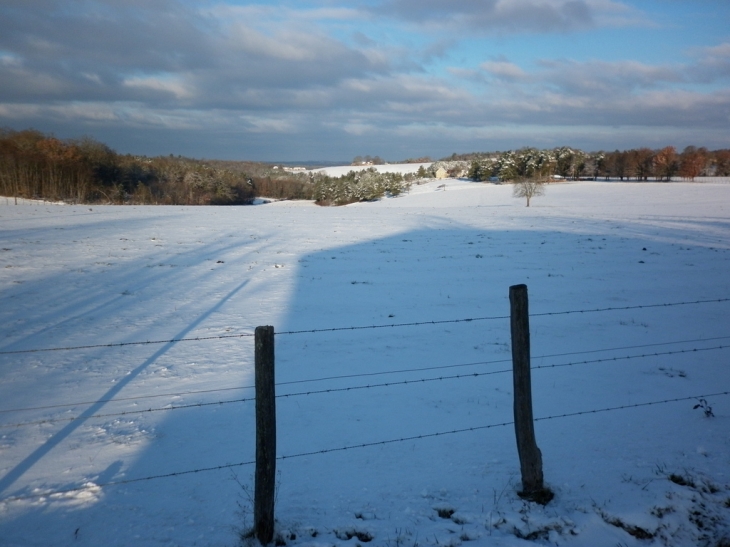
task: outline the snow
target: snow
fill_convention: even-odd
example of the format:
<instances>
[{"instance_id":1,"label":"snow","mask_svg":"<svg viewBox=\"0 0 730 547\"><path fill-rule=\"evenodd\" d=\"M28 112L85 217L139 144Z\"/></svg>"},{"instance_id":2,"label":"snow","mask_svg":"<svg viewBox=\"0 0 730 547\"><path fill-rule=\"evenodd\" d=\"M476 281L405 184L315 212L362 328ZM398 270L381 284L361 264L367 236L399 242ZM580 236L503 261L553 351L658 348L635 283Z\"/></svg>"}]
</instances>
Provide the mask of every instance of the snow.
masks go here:
<instances>
[{"instance_id":1,"label":"snow","mask_svg":"<svg viewBox=\"0 0 730 547\"><path fill-rule=\"evenodd\" d=\"M374 165L338 166L327 167L310 170L313 173L323 173L329 176L338 177L346 174L352 171L359 171L373 168L379 172L383 173L387 172L405 174L412 173L416 173L420 167L427 168L432 165L432 161L427 163L386 164Z\"/></svg>"},{"instance_id":2,"label":"snow","mask_svg":"<svg viewBox=\"0 0 730 547\"><path fill-rule=\"evenodd\" d=\"M252 207L67 206L0 200L0 535L2 546L93 545L233 546L252 521L253 465L228 466L254 460L254 411L252 398L253 339L249 336L257 325L276 326L277 394L277 417L279 456L333 450L278 461L277 531L289 546L400 545L565 545L569 546L714 545L730 534L730 401L728 395L705 397L713 416L707 417L696 396L730 391L728 361L730 301L623 310L639 305L719 300L730 297L730 183L554 183L527 208L510 187L447 179L414 186L408 195L338 208L317 207L310 202L281 201ZM520 479L513 427L512 418L509 321L505 319L284 335L288 331L508 316L508 286L520 283L529 286L535 427L547 484L556 496L545 508L517 497ZM9 354L18 350L101 345L200 337L218 339ZM210 468L217 469L113 485L109 483ZM552 315L544 313L618 307L613 311ZM412 439L338 451L346 446ZM671 399L684 400L647 406L631 406ZM470 428L474 431L415 438Z\"/></svg>"}]
</instances>

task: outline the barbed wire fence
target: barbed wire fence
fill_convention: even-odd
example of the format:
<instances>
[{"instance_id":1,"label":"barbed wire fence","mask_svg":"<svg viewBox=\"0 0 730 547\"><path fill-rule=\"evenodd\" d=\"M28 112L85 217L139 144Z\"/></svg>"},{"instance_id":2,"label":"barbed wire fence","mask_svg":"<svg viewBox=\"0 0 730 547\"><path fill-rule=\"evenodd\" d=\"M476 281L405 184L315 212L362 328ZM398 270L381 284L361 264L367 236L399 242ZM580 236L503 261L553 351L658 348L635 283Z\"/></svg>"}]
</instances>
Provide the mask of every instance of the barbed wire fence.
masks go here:
<instances>
[{"instance_id":1,"label":"barbed wire fence","mask_svg":"<svg viewBox=\"0 0 730 547\"><path fill-rule=\"evenodd\" d=\"M0 428L15 428L34 425L60 423L97 418L122 417L133 415L242 403L255 401L255 396L242 398L201 402L135 410L95 414L88 416L78 416L46 419L14 423L0 424ZM367 384L280 394L274 395L278 399L286 399L295 397L356 391L379 388L422 384L440 381L469 379L513 372L511 367L492 371L468 373ZM532 371L602 363L611 363L628 360L721 350L730 348L729 344L702 348L693 348L670 351L611 357L589 360L533 366ZM107 402L114 401L132 401L152 397L175 396L233 390L251 389L255 386L245 386L241 387L205 390L116 399L102 400ZM102 401L92 401L18 409L13 409L14 412L91 404ZM511 359L499 360L448 366L454 367L511 362ZM390 374L398 371L384 371L370 374ZM428 367L414 370L426 370L445 367ZM276 386L291 384L292 382L277 383ZM11 412L11 410L3 410L2 412Z\"/></svg>"},{"instance_id":2,"label":"barbed wire fence","mask_svg":"<svg viewBox=\"0 0 730 547\"><path fill-rule=\"evenodd\" d=\"M715 337L596 349L538 356L532 359L541 359L694 343L694 347L563 362L530 367L534 371L643 359L653 357L722 350L730 348L730 344L717 344L707 347L707 343L730 339L730 335ZM424 377L420 378L299 391L274 395L280 399L393 387L490 376L512 372L512 367L503 369ZM28 495L0 498L0 503L62 495L91 488L101 488L226 469L258 464L253 460L100 483L87 483L79 487L44 491ZM0 424L0 428L18 428L34 425L172 411L257 401L255 396L243 397L119 412L37 420L31 420ZM343 446L275 456L273 461L278 461L444 436L454 434L486 430L515 424L514 420L496 423ZM167 340L138 341L57 347L18 349L0 351L0 357L32 353L66 351L186 342L206 342L218 340L256 337L253 332L214 336L175 338ZM289 385L361 378L510 363L512 359L493 360L336 375L276 383L277 388ZM442 320L282 331L274 334L280 336L452 324L511 319L511 315L489 316ZM139 401L149 399L218 393L239 390L254 389L256 385L242 386L146 395L21 408L0 409L0 415L80 406L102 402ZM709 393L551 415L534 418L534 421L556 420L579 416L730 395L730 390ZM547 317L561 315L597 313L730 302L730 297L688 301L534 313L530 317Z\"/></svg>"},{"instance_id":3,"label":"barbed wire fence","mask_svg":"<svg viewBox=\"0 0 730 547\"><path fill-rule=\"evenodd\" d=\"M136 483L160 479L254 465L256 461L251 460L240 462L185 470L142 477L97 483L88 482L80 487L51 490L27 495L15 496L0 499L0 503L5 502L43 498L81 491L91 488L99 488ZM514 421L502 422L438 432L429 433L378 441L277 456L280 461L310 456L321 455L337 452L420 440L449 435L492 429L500 427L514 425ZM730 391L723 391L661 400L572 412L535 418L535 421L546 421L637 408L704 399L712 397L726 396L730 395Z\"/></svg>"},{"instance_id":4,"label":"barbed wire fence","mask_svg":"<svg viewBox=\"0 0 730 547\"><path fill-rule=\"evenodd\" d=\"M0 415L6 413L14 413L72 407L100 403L134 401L168 397L178 397L254 389L255 385L245 385L241 386L159 393L126 397L80 401L40 406L0 409ZM277 387L300 384L398 374L498 364L511 363L511 359L492 360L423 367L395 369L371 372L337 375L280 382L275 383ZM558 357L599 353L673 345L705 343L721 340L730 340L730 336L704 338L605 348L533 356L534 361ZM693 352L699 352L717 349L725 349L725 345L708 348L700 347L669 352L659 352L634 355L547 365L539 365L531 367L535 370L604 362L644 358ZM26 424L21 422L16 424L0 424L0 428L22 426ZM494 374L510 372L511 368L487 373ZM253 398L242 398L231 402L245 402L253 400ZM172 410L178 407L165 407L159 410ZM422 378L409 381L415 383L422 381ZM216 403L224 404L229 401L217 401ZM43 422L52 424L53 420L48 420ZM353 386L354 390L362 386ZM64 421L72 420L76 418L68 418ZM149 412L157 409L148 409Z\"/></svg>"},{"instance_id":5,"label":"barbed wire fence","mask_svg":"<svg viewBox=\"0 0 730 547\"><path fill-rule=\"evenodd\" d=\"M208 341L237 338L254 337L254 332L201 337L188 337L159 340L135 341L101 344L10 350L1 350L0 355L93 349L145 345L168 344L172 343ZM310 334L345 331L367 330L449 324L466 323L481 321L510 319L509 314L499 316L489 316L455 319L369 325L283 331L275 333L276 336L282 336L300 334ZM611 307L550 312L534 313L530 317L552 316L642 309L661 308L712 303L730 302L730 298L700 300L616 307Z\"/></svg>"}]
</instances>

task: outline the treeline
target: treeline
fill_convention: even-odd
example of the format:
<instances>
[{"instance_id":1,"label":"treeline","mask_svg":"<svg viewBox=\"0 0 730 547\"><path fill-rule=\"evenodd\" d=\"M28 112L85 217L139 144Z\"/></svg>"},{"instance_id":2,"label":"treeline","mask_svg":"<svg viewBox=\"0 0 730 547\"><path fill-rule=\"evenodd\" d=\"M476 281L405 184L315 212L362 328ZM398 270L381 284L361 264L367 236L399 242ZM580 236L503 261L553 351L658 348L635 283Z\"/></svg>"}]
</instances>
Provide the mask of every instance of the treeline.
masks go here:
<instances>
[{"instance_id":1,"label":"treeline","mask_svg":"<svg viewBox=\"0 0 730 547\"><path fill-rule=\"evenodd\" d=\"M658 150L643 148L622 151L589 153L567 147L544 150L525 148L515 151L453 155L448 158L449 163L461 162L469 166L465 176L477 181L495 179L507 181L534 179L545 180L557 177L573 180L607 178L644 181L651 180L668 181L675 177L691 180L701 176L730 176L730 149L712 150L688 146L680 153L671 145Z\"/></svg>"},{"instance_id":2,"label":"treeline","mask_svg":"<svg viewBox=\"0 0 730 547\"><path fill-rule=\"evenodd\" d=\"M93 139L61 140L34 130L15 131L0 129L0 195L15 197L84 203L202 205L230 205L251 203L254 198L261 196L284 199L313 199L314 186L304 177L276 171L265 165L249 162L202 161L179 157L145 157L118 154L107 146Z\"/></svg>"},{"instance_id":3,"label":"treeline","mask_svg":"<svg viewBox=\"0 0 730 547\"><path fill-rule=\"evenodd\" d=\"M420 178L434 177L442 169L449 176L470 178L477 181L494 180L505 181L567 179L671 180L673 176L691 180L701 176L730 176L730 149L711 150L689 146L681 152L670 146L657 150L642 148L623 151L589 153L567 147L544 150L524 148L515 151L453 155L413 174L381 173L372 168L337 177L320 174L293 173L261 163L212 160L208 161L177 157L150 157L118 154L107 146L92 139L61 140L34 130L18 131L0 128L0 196L84 203L203 205L229 205L250 203L257 197L284 199L312 199L323 205L339 205L397 195L408 190L413 182Z\"/></svg>"}]
</instances>

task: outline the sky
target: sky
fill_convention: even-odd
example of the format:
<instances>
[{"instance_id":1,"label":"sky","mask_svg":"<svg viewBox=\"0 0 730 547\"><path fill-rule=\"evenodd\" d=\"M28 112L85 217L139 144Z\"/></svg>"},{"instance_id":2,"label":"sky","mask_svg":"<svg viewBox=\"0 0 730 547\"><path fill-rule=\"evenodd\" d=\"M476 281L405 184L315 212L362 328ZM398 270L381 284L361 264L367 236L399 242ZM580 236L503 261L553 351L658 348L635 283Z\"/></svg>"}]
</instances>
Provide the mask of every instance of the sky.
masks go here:
<instances>
[{"instance_id":1,"label":"sky","mask_svg":"<svg viewBox=\"0 0 730 547\"><path fill-rule=\"evenodd\" d=\"M713 149L730 147L730 3L726 0L404 0L315 0L252 2L229 0L3 0L0 4L0 127L17 130L32 128L64 138L93 137L121 153L262 161L351 160L356 156L376 155L390 162L430 155L434 160L456 153L570 145L587 151L696 145Z\"/></svg>"}]
</instances>

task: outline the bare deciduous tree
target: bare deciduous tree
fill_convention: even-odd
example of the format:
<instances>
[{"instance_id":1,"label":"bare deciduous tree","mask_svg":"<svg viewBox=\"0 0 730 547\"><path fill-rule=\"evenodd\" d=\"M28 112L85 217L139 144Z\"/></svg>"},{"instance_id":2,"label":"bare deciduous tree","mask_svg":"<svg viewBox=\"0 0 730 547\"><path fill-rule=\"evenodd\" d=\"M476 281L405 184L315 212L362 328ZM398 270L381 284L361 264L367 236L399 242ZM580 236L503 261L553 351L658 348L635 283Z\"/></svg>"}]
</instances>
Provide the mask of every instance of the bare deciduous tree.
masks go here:
<instances>
[{"instance_id":1,"label":"bare deciduous tree","mask_svg":"<svg viewBox=\"0 0 730 547\"><path fill-rule=\"evenodd\" d=\"M633 173L637 181L647 181L653 170L653 163L654 153L651 149L643 147L645 148L628 150L628 158L629 171Z\"/></svg>"},{"instance_id":2,"label":"bare deciduous tree","mask_svg":"<svg viewBox=\"0 0 730 547\"><path fill-rule=\"evenodd\" d=\"M513 197L520 198L526 198L526 206L529 207L531 198L537 196L541 196L545 194L544 184L536 181L522 181L514 184L513 189Z\"/></svg>"},{"instance_id":3,"label":"bare deciduous tree","mask_svg":"<svg viewBox=\"0 0 730 547\"><path fill-rule=\"evenodd\" d=\"M713 158L712 162L715 176L730 176L730 149L723 150L718 150L713 153Z\"/></svg>"},{"instance_id":4,"label":"bare deciduous tree","mask_svg":"<svg viewBox=\"0 0 730 547\"><path fill-rule=\"evenodd\" d=\"M668 146L663 148L655 154L654 161L655 173L659 181L663 180L670 181L677 168L676 151L673 146Z\"/></svg>"},{"instance_id":5,"label":"bare deciduous tree","mask_svg":"<svg viewBox=\"0 0 730 547\"><path fill-rule=\"evenodd\" d=\"M679 174L684 178L694 181L696 177L700 175L705 168L708 161L707 154L707 150L703 148L698 149L693 146L687 146L680 156L679 170Z\"/></svg>"}]
</instances>

